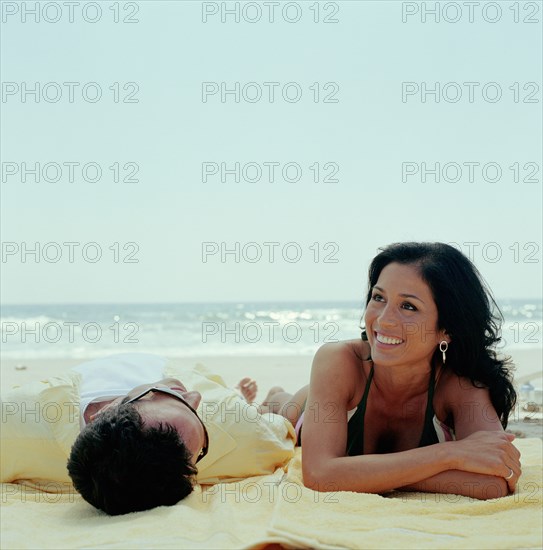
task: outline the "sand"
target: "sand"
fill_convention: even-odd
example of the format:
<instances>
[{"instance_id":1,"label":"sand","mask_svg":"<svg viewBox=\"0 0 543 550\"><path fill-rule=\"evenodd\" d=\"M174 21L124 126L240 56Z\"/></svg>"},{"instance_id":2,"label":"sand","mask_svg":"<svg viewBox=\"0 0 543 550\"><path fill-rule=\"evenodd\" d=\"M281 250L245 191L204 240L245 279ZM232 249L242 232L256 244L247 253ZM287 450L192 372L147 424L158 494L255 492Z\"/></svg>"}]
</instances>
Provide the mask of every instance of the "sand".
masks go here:
<instances>
[{"instance_id":1,"label":"sand","mask_svg":"<svg viewBox=\"0 0 543 550\"><path fill-rule=\"evenodd\" d=\"M199 362L222 375L227 384L234 386L243 376L250 376L257 381L259 389L257 400L262 399L270 388L277 385L283 386L286 391L293 392L309 382L312 359L311 355L293 355L291 356L242 356L178 357L182 364L188 368ZM83 359L34 359L16 360L0 356L0 384L3 389L52 376L84 361ZM542 388L542 350L534 349L518 349L509 352L513 357L516 366L515 379L517 391L524 382L529 381L537 388ZM524 410L527 401L519 398L519 402L513 411L509 421L508 430L516 433L518 437L539 437L543 439L543 415L540 406L537 412Z\"/></svg>"}]
</instances>

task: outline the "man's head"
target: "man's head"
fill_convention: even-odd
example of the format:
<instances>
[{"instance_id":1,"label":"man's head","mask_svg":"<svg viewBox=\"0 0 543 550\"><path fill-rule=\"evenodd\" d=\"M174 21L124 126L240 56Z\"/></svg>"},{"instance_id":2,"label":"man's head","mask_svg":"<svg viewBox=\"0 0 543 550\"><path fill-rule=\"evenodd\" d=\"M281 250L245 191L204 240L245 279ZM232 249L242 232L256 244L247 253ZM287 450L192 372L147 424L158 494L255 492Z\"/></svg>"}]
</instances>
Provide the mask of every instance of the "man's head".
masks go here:
<instances>
[{"instance_id":1,"label":"man's head","mask_svg":"<svg viewBox=\"0 0 543 550\"><path fill-rule=\"evenodd\" d=\"M89 503L111 515L115 515L148 509L161 505L173 505L192 492L196 469L195 464L207 445L207 433L195 410L201 398L198 392L189 392L179 381L170 379L134 388L126 396L117 398L102 409L82 431L73 446L68 463L68 470L75 487Z\"/></svg>"}]
</instances>

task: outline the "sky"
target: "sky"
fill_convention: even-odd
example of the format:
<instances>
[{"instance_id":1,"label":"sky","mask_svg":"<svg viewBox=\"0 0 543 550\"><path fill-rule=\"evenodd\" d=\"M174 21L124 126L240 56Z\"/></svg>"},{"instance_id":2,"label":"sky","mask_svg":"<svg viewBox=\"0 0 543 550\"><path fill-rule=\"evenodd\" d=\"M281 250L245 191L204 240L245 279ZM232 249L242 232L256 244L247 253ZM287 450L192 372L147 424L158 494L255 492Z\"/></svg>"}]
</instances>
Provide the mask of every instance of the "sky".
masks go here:
<instances>
[{"instance_id":1,"label":"sky","mask_svg":"<svg viewBox=\"0 0 543 550\"><path fill-rule=\"evenodd\" d=\"M58 303L359 300L366 287L367 267L380 247L400 240L451 242L472 259L498 298L542 298L542 2L482 2L468 10L466 3L440 2L438 22L431 12L434 2L368 1L330 2L199 2L169 1L78 3L71 11L61 2L2 2L1 65L1 302L7 304Z\"/></svg>"}]
</instances>

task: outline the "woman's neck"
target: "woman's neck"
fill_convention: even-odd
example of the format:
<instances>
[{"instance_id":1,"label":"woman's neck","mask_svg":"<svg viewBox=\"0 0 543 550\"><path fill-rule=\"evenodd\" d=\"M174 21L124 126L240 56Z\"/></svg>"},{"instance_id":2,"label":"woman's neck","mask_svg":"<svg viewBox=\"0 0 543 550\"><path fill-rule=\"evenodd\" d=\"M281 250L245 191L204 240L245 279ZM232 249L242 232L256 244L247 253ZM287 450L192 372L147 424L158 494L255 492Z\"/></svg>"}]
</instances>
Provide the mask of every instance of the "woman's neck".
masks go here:
<instances>
[{"instance_id":1,"label":"woman's neck","mask_svg":"<svg viewBox=\"0 0 543 550\"><path fill-rule=\"evenodd\" d=\"M419 397L428 391L431 372L431 367L429 364L390 366L374 364L373 385L384 401L394 404L406 402Z\"/></svg>"}]
</instances>

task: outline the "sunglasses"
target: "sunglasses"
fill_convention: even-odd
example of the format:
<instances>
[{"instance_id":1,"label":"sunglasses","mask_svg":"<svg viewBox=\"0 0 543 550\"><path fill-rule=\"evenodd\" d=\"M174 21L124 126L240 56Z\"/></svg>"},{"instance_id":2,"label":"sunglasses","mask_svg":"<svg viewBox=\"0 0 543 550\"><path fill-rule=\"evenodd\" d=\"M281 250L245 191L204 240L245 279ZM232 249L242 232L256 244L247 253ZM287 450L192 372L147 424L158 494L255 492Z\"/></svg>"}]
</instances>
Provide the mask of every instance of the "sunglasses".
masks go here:
<instances>
[{"instance_id":1,"label":"sunglasses","mask_svg":"<svg viewBox=\"0 0 543 550\"><path fill-rule=\"evenodd\" d=\"M197 463L206 456L208 452L209 442L208 433L204 424L194 408L174 390L168 388L156 387L152 387L145 390L138 395L124 402L124 404L130 404L140 399L149 393L153 392L156 393L161 393L169 395L184 403L193 414L197 417L203 428L205 437L204 446L201 450L196 460Z\"/></svg>"}]
</instances>

